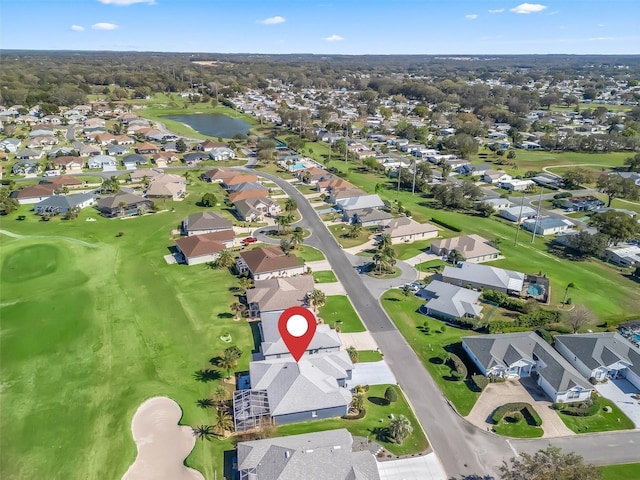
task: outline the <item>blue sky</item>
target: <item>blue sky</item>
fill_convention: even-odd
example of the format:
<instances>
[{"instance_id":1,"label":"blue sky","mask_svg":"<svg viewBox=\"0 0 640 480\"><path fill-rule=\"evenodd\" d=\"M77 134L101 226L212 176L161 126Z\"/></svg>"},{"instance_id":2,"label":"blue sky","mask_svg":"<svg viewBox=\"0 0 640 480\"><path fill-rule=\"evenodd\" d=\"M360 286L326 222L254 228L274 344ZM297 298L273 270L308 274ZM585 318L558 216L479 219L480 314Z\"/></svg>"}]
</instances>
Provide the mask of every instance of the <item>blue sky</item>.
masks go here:
<instances>
[{"instance_id":1,"label":"blue sky","mask_svg":"<svg viewBox=\"0 0 640 480\"><path fill-rule=\"evenodd\" d=\"M163 0L2 0L0 23L0 46L4 49L130 50L180 52L261 53L390 54L538 54L559 53L582 54L640 54L640 0L471 0Z\"/></svg>"}]
</instances>

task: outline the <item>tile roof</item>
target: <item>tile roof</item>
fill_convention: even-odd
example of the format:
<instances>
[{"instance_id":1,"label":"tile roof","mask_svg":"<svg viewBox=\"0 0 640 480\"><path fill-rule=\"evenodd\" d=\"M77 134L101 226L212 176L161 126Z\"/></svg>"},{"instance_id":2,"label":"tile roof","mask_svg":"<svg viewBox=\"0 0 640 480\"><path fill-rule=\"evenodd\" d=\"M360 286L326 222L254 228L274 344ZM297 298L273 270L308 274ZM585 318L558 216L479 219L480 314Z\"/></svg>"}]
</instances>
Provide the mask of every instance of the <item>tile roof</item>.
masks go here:
<instances>
[{"instance_id":1,"label":"tile roof","mask_svg":"<svg viewBox=\"0 0 640 480\"><path fill-rule=\"evenodd\" d=\"M207 255L220 252L226 248L224 242L232 241L235 236L234 230L221 230L223 231L185 237L180 238L176 240L176 244L180 250L186 257L190 258Z\"/></svg>"},{"instance_id":2,"label":"tile roof","mask_svg":"<svg viewBox=\"0 0 640 480\"><path fill-rule=\"evenodd\" d=\"M435 240L431 241L431 251L438 252L444 249L447 252L454 250L458 251L462 255L464 259L472 259L478 257L500 253L498 250L488 244L488 240L478 235L473 234L471 235L461 236Z\"/></svg>"},{"instance_id":3,"label":"tile roof","mask_svg":"<svg viewBox=\"0 0 640 480\"><path fill-rule=\"evenodd\" d=\"M257 303L261 312L276 310L283 310L292 306L303 306L305 303L305 295L314 290L314 281L312 275L304 275L296 277L276 278L256 281L254 288L249 289L246 294L248 303Z\"/></svg>"},{"instance_id":4,"label":"tile roof","mask_svg":"<svg viewBox=\"0 0 640 480\"><path fill-rule=\"evenodd\" d=\"M277 246L257 248L240 253L240 257L245 261L252 274L265 273L280 270L284 270L298 267L303 265L303 261L294 255L285 255L281 248Z\"/></svg>"}]
</instances>

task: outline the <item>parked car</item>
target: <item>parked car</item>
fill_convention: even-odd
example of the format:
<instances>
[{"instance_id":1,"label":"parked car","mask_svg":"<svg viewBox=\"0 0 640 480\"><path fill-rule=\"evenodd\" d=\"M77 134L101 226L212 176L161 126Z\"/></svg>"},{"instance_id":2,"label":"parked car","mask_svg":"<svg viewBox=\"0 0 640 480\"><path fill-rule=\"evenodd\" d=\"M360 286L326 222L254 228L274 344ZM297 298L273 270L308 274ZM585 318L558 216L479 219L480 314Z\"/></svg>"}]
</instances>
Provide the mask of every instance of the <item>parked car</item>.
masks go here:
<instances>
[{"instance_id":1,"label":"parked car","mask_svg":"<svg viewBox=\"0 0 640 480\"><path fill-rule=\"evenodd\" d=\"M258 239L254 237L247 237L242 240L242 243L247 244L254 243L258 241Z\"/></svg>"}]
</instances>

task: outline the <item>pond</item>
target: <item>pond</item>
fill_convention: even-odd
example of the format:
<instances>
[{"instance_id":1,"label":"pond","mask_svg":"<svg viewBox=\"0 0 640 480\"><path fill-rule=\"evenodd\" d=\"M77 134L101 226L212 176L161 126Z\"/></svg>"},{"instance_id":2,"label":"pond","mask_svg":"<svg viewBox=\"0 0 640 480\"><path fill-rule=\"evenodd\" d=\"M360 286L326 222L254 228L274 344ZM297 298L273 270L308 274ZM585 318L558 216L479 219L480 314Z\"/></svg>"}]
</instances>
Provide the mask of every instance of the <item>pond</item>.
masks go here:
<instances>
[{"instance_id":1,"label":"pond","mask_svg":"<svg viewBox=\"0 0 640 480\"><path fill-rule=\"evenodd\" d=\"M186 115L178 115L166 116L165 118L188 125L198 132L205 135L214 137L231 138L238 134L247 135L251 125L241 119L233 118L219 114L188 114Z\"/></svg>"}]
</instances>

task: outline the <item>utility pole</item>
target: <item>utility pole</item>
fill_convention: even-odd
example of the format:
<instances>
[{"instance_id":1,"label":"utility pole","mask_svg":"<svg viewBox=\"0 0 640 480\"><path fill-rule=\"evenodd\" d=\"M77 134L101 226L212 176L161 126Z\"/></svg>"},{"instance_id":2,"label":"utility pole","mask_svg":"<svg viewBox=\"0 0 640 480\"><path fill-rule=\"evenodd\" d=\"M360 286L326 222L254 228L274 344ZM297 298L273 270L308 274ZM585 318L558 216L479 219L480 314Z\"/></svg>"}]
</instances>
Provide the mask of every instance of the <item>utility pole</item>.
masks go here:
<instances>
[{"instance_id":1,"label":"utility pole","mask_svg":"<svg viewBox=\"0 0 640 480\"><path fill-rule=\"evenodd\" d=\"M520 229L520 224L522 216L522 213L524 201L524 191L522 194L521 200L520 209L518 217L517 228L516 233L514 246L517 246Z\"/></svg>"},{"instance_id":2,"label":"utility pole","mask_svg":"<svg viewBox=\"0 0 640 480\"><path fill-rule=\"evenodd\" d=\"M401 170L402 168L400 164L398 167L398 180L397 193L397 197L399 194L400 189L401 175Z\"/></svg>"},{"instance_id":3,"label":"utility pole","mask_svg":"<svg viewBox=\"0 0 640 480\"><path fill-rule=\"evenodd\" d=\"M412 195L415 195L415 186L417 170L417 163L414 159L413 164L413 180L412 191Z\"/></svg>"},{"instance_id":4,"label":"utility pole","mask_svg":"<svg viewBox=\"0 0 640 480\"><path fill-rule=\"evenodd\" d=\"M541 186L540 194L537 211L533 232L531 243L533 244L535 240L536 234L536 230L539 223L541 207L542 202L543 186Z\"/></svg>"},{"instance_id":5,"label":"utility pole","mask_svg":"<svg viewBox=\"0 0 640 480\"><path fill-rule=\"evenodd\" d=\"M347 123L346 128L345 148L345 163L347 172L348 174L348 132L349 126Z\"/></svg>"}]
</instances>

